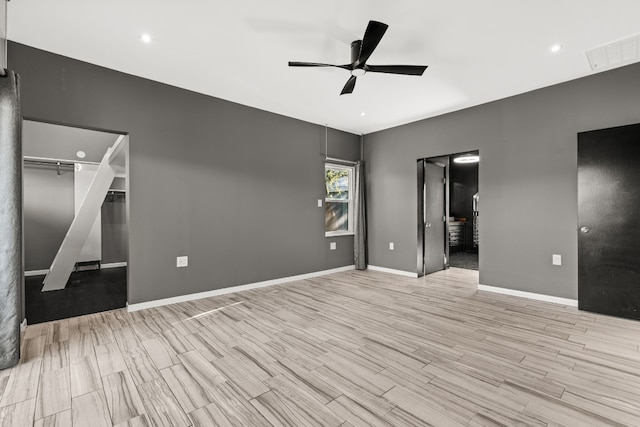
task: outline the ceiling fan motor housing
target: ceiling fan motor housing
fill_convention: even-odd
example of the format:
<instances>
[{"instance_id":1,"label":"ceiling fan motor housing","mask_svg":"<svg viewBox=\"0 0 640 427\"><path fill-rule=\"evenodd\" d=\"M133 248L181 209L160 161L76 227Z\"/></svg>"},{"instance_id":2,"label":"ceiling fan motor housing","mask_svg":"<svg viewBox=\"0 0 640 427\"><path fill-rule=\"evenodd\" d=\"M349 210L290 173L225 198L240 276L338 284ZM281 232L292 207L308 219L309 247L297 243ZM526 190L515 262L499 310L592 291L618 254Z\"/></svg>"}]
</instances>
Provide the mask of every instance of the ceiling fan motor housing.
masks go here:
<instances>
[{"instance_id":1,"label":"ceiling fan motor housing","mask_svg":"<svg viewBox=\"0 0 640 427\"><path fill-rule=\"evenodd\" d=\"M355 67L360 57L361 50L362 44L362 40L356 40L351 43L351 64ZM359 68L362 68L363 64L362 66Z\"/></svg>"}]
</instances>

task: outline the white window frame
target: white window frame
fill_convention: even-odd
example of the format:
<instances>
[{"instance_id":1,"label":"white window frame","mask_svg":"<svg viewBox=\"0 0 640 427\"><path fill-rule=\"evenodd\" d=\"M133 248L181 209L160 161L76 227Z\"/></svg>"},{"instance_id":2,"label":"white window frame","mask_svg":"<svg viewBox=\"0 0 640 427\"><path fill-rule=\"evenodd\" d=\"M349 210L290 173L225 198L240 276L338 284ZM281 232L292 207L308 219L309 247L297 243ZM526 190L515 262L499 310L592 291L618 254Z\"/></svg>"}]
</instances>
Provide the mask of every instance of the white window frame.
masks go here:
<instances>
[{"instance_id":1,"label":"white window frame","mask_svg":"<svg viewBox=\"0 0 640 427\"><path fill-rule=\"evenodd\" d=\"M325 177L326 175L326 168L346 170L349 172L349 197L346 199L338 199L325 197L325 210L327 202L348 203L348 230L332 231L327 231L325 228L325 237L354 235L354 201L353 199L355 187L355 167L332 163L325 163Z\"/></svg>"}]
</instances>

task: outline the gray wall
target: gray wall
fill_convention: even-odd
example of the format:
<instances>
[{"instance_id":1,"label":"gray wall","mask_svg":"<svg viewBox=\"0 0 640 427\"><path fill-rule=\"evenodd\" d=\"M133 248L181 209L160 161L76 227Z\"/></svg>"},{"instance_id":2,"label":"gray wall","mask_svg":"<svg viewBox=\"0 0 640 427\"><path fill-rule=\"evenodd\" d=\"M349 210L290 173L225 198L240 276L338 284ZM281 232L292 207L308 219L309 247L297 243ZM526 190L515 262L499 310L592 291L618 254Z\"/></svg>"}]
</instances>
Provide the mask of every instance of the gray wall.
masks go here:
<instances>
[{"instance_id":1,"label":"gray wall","mask_svg":"<svg viewBox=\"0 0 640 427\"><path fill-rule=\"evenodd\" d=\"M22 77L22 110L25 117L85 127L129 133L129 190L130 210L129 233L129 304L328 269L353 264L352 239L344 237L337 242L341 250L329 251L329 240L324 237L323 209L317 207L317 199L323 198L324 182L323 174L324 128L319 126L117 72L10 42L9 63ZM345 145L351 147L340 156L358 158L359 136L331 131L329 155L338 157L331 151ZM189 268L175 268L176 256L189 255Z\"/></svg>"},{"instance_id":2,"label":"gray wall","mask_svg":"<svg viewBox=\"0 0 640 427\"><path fill-rule=\"evenodd\" d=\"M61 170L61 175L57 176L56 168L32 166L25 166L23 171L24 201L24 233L25 271L42 270L50 268L51 264L74 217L74 174L73 169L67 168Z\"/></svg>"},{"instance_id":3,"label":"gray wall","mask_svg":"<svg viewBox=\"0 0 640 427\"><path fill-rule=\"evenodd\" d=\"M640 122L640 63L626 67L595 75L468 109L367 135L364 142L368 176L370 264L390 268L414 272L416 252L416 180L415 163L416 159L479 149L481 160L479 168L479 191L481 195L480 238L480 283L500 287L575 299L577 295L577 132ZM563 266L552 266L551 258L554 253L563 255ZM388 251L389 241L395 242L395 251Z\"/></svg>"},{"instance_id":4,"label":"gray wall","mask_svg":"<svg viewBox=\"0 0 640 427\"><path fill-rule=\"evenodd\" d=\"M128 229L126 221L126 205L124 196L117 197L107 196L101 208L102 256L102 264L126 262L128 257Z\"/></svg>"},{"instance_id":5,"label":"gray wall","mask_svg":"<svg viewBox=\"0 0 640 427\"><path fill-rule=\"evenodd\" d=\"M49 269L54 258L74 217L74 169L63 168L59 177L56 168L36 166L25 166L23 173L24 199L24 219L25 271L42 270ZM127 231L124 199L110 203L108 197L102 208L102 263L127 262Z\"/></svg>"}]
</instances>

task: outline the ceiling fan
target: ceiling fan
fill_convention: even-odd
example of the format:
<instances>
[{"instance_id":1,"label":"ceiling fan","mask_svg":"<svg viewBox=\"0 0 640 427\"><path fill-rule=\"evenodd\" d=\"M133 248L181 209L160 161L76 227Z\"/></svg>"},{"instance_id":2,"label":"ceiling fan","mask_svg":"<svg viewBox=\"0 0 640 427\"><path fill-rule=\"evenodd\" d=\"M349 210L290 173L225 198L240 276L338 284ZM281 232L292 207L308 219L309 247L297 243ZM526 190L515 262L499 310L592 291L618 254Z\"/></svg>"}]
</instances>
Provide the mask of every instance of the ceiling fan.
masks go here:
<instances>
[{"instance_id":1,"label":"ceiling fan","mask_svg":"<svg viewBox=\"0 0 640 427\"><path fill-rule=\"evenodd\" d=\"M349 94L353 92L357 77L362 76L368 72L384 73L421 76L428 66L412 65L368 65L366 62L376 48L389 26L381 22L370 20L362 40L356 40L351 43L351 63L343 65L291 61L288 63L290 67L333 67L345 69L351 71L351 76L346 83L339 95Z\"/></svg>"}]
</instances>

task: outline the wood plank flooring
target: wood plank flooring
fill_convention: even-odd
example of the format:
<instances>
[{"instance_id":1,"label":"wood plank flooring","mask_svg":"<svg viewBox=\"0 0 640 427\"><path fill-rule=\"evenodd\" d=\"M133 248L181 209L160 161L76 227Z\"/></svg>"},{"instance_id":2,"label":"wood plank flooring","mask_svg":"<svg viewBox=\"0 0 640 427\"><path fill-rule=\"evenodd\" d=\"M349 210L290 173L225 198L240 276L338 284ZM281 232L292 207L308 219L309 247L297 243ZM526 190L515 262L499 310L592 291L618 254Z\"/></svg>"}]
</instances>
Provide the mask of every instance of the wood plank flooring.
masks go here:
<instances>
[{"instance_id":1,"label":"wood plank flooring","mask_svg":"<svg viewBox=\"0 0 640 427\"><path fill-rule=\"evenodd\" d=\"M640 426L640 322L582 312L570 307L477 291L478 272L454 268L419 279L406 278L373 271L341 273L287 284L130 313L120 310L29 326L23 337L20 365L0 373L0 426L416 426Z\"/></svg>"}]
</instances>

